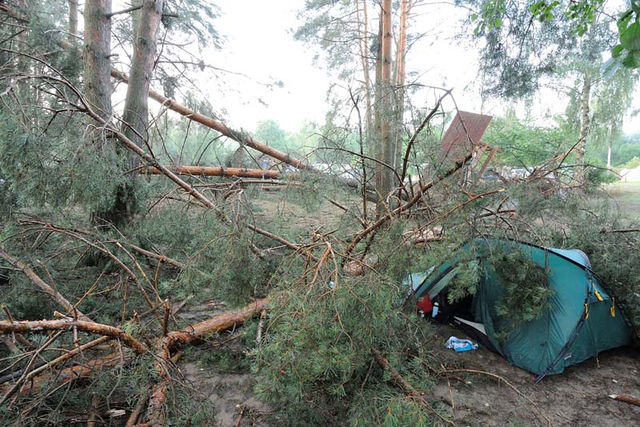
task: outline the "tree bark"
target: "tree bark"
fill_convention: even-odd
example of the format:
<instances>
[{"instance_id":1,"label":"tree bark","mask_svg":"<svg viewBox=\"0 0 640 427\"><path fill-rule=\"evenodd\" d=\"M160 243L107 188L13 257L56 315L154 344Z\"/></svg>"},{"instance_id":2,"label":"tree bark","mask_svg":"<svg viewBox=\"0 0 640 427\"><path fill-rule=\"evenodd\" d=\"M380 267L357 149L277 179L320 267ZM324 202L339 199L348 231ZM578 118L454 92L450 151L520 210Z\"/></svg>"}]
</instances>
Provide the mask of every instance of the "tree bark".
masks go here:
<instances>
[{"instance_id":1,"label":"tree bark","mask_svg":"<svg viewBox=\"0 0 640 427\"><path fill-rule=\"evenodd\" d=\"M237 177L258 178L273 179L280 176L280 172L276 170L256 169L216 167L182 165L180 166L165 166L178 175L209 176L230 176ZM154 167L148 167L143 169L143 173L150 174L163 174L163 172Z\"/></svg>"},{"instance_id":2,"label":"tree bark","mask_svg":"<svg viewBox=\"0 0 640 427\"><path fill-rule=\"evenodd\" d=\"M392 110L391 97L392 93L391 80L391 48L392 38L391 15L391 0L382 0L381 5L381 30L379 34L380 50L381 55L378 62L380 74L378 80L379 95L376 103L377 115L379 119L379 134L377 144L376 157L379 161L374 167L376 178L376 192L379 199L376 208L377 217L382 216L387 209L387 199L391 191L392 175L387 166L393 167L393 149L390 130L390 125Z\"/></svg>"},{"instance_id":3,"label":"tree bark","mask_svg":"<svg viewBox=\"0 0 640 427\"><path fill-rule=\"evenodd\" d=\"M120 340L126 345L131 348L138 354L144 354L148 352L147 348L135 338L121 329L108 325L88 321L69 319L57 319L55 320L25 321L0 321L0 333L5 334L15 332L35 332L43 330L63 330L76 329L85 332L94 333L112 337Z\"/></svg>"},{"instance_id":4,"label":"tree bark","mask_svg":"<svg viewBox=\"0 0 640 427\"><path fill-rule=\"evenodd\" d=\"M69 24L68 30L69 34L69 42L76 44L76 38L78 31L78 0L68 0L69 14L69 20L68 24Z\"/></svg>"},{"instance_id":5,"label":"tree bark","mask_svg":"<svg viewBox=\"0 0 640 427\"><path fill-rule=\"evenodd\" d=\"M112 114L111 96L113 91L110 78L111 63L110 59L111 51L111 20L109 16L112 9L112 0L87 0L84 9L84 86L85 98L87 102L103 121L109 121ZM119 205L122 189L118 189L113 198L112 206L101 211L92 213L92 222L98 224L111 223L118 226L122 224ZM91 144L102 145L106 139L105 128L101 122L88 117L87 141ZM109 145L103 148L107 150L117 149Z\"/></svg>"},{"instance_id":6,"label":"tree bark","mask_svg":"<svg viewBox=\"0 0 640 427\"><path fill-rule=\"evenodd\" d=\"M358 23L358 30L362 29L362 34L360 38L360 52L364 81L363 83L365 95L366 109L365 115L366 127L366 135L373 131L372 127L373 127L371 115L372 111L371 86L371 82L369 70L370 65L369 60L368 29L368 21L367 4L366 0L362 0L362 9L360 8L360 0L356 0L356 15ZM362 10L362 17L361 18L360 11Z\"/></svg>"},{"instance_id":7,"label":"tree bark","mask_svg":"<svg viewBox=\"0 0 640 427\"><path fill-rule=\"evenodd\" d=\"M393 166L398 171L402 164L402 156L403 152L402 135L404 110L405 94L406 62L407 40L407 26L408 16L411 6L409 0L401 0L401 11L399 28L398 43L396 54L396 74L395 79L396 99L395 112L394 135L394 149L395 149Z\"/></svg>"},{"instance_id":8,"label":"tree bark","mask_svg":"<svg viewBox=\"0 0 640 427\"><path fill-rule=\"evenodd\" d=\"M380 159L381 155L381 120L382 114L381 110L382 96L382 51L383 29L383 16L382 7L379 14L378 31L376 42L375 79L373 112L374 120L374 128L368 133L368 141L373 150L373 155L376 159ZM373 168L374 182L376 194L378 201L376 208L376 218L380 217L383 210L383 196L378 192L381 187L382 168L385 166L376 162Z\"/></svg>"},{"instance_id":9,"label":"tree bark","mask_svg":"<svg viewBox=\"0 0 640 427\"><path fill-rule=\"evenodd\" d=\"M611 397L609 398L637 406L640 406L640 398L630 395L626 394L622 394L618 395L613 394L608 396Z\"/></svg>"},{"instance_id":10,"label":"tree bark","mask_svg":"<svg viewBox=\"0 0 640 427\"><path fill-rule=\"evenodd\" d=\"M585 157L588 133L589 133L590 118L589 116L590 112L589 108L591 87L591 78L585 73L582 92L581 103L581 121L579 141L576 147L576 163L577 167L576 174L576 183L582 187L585 183Z\"/></svg>"},{"instance_id":11,"label":"tree bark","mask_svg":"<svg viewBox=\"0 0 640 427\"><path fill-rule=\"evenodd\" d=\"M144 0L142 7L137 13L139 17L135 35L133 56L124 108L123 119L124 123L123 128L124 134L141 148L148 139L148 101L149 89L155 61L157 35L161 20L163 4L163 0ZM132 157L132 169L136 167L138 163L137 158Z\"/></svg>"},{"instance_id":12,"label":"tree bark","mask_svg":"<svg viewBox=\"0 0 640 427\"><path fill-rule=\"evenodd\" d=\"M163 0L143 0L142 8L134 13L136 19L132 20L135 24L134 50L130 72L130 77L124 105L122 130L124 135L140 149L149 141L148 126L148 99L149 89L156 57L156 49L157 35L162 16ZM109 221L116 226L126 225L139 209L136 191L136 175L134 171L127 181L118 188L114 205L109 214ZM134 155L128 154L129 170L136 171L139 165L139 158Z\"/></svg>"},{"instance_id":13,"label":"tree bark","mask_svg":"<svg viewBox=\"0 0 640 427\"><path fill-rule=\"evenodd\" d=\"M111 0L86 0L84 11L84 78L85 86L84 90L86 99L91 106L103 119L108 120L112 113L111 100L112 88L110 78L111 65L110 61L111 49L110 41L111 35L111 21L108 15L111 11ZM96 137L101 136L102 132L92 133L91 138L95 141ZM91 124L102 128L101 124L91 120ZM77 6L77 0L69 0L70 4L75 2Z\"/></svg>"},{"instance_id":14,"label":"tree bark","mask_svg":"<svg viewBox=\"0 0 640 427\"><path fill-rule=\"evenodd\" d=\"M173 348L179 344L187 344L201 339L205 336L215 332L223 331L242 324L249 319L260 313L268 307L269 299L265 298L248 305L241 309L226 312L178 331L170 332L166 337L162 338L156 357L156 369L161 379L153 388L149 401L148 412L149 421L152 426L165 426L164 404L167 397L167 391L170 380L168 369L168 365Z\"/></svg>"}]
</instances>

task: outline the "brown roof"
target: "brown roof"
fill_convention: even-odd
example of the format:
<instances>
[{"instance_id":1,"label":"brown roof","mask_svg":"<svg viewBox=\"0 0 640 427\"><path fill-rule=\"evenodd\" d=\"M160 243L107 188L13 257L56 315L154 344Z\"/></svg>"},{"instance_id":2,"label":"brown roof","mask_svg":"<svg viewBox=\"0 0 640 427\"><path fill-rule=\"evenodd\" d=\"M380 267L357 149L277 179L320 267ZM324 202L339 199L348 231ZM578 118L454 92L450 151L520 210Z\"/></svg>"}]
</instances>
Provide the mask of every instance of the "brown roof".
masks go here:
<instances>
[{"instance_id":1,"label":"brown roof","mask_svg":"<svg viewBox=\"0 0 640 427\"><path fill-rule=\"evenodd\" d=\"M445 155L451 155L455 159L466 154L476 145L480 143L483 135L492 119L492 116L488 116L464 111L458 111L452 122L441 140L441 145Z\"/></svg>"}]
</instances>

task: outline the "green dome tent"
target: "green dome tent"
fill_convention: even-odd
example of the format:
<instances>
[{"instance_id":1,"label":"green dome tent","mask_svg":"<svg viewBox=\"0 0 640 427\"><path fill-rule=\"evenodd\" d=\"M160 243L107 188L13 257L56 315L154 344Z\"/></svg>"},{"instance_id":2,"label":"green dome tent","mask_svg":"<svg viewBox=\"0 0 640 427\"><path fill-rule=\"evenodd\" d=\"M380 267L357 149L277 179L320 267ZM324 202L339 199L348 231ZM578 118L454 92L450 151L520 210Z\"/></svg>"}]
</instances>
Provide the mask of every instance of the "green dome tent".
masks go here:
<instances>
[{"instance_id":1,"label":"green dome tent","mask_svg":"<svg viewBox=\"0 0 640 427\"><path fill-rule=\"evenodd\" d=\"M561 373L566 367L592 357L605 350L630 344L631 331L615 301L600 285L590 269L588 258L582 251L546 248L514 241L478 238L457 249L453 259L425 273L412 274L405 279L405 284L413 287L415 296L419 298L428 294L431 299L447 303L446 294L462 263L471 259L476 265L479 281L475 286L475 293L459 303L452 304L452 320L466 329L472 328L475 336L482 342L486 342L513 364L536 374L538 382L544 375ZM506 253L519 251L523 257L544 268L546 273L546 286L549 291L548 302L537 318L514 325L506 314L499 312L499 302L505 294L505 288L491 261L496 251Z\"/></svg>"}]
</instances>

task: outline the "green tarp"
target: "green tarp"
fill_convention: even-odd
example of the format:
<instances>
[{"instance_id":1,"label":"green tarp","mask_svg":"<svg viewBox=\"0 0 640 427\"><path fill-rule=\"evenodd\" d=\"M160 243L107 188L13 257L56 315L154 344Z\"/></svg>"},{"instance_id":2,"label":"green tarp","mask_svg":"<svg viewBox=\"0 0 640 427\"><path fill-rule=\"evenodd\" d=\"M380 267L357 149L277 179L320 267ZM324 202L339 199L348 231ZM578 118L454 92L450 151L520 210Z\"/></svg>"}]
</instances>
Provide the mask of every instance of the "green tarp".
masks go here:
<instances>
[{"instance_id":1,"label":"green tarp","mask_svg":"<svg viewBox=\"0 0 640 427\"><path fill-rule=\"evenodd\" d=\"M418 298L428 294L433 299L441 292L446 291L447 286L456 273L456 263L459 258L469 259L469 254L476 258L481 269L479 282L472 300L470 310L473 321L484 324L486 336L496 350L512 363L537 375L539 379L548 374L561 373L567 366L578 363L608 349L629 344L631 340L631 330L613 299L603 289L590 269L588 258L581 251L544 248L520 242L492 239L477 239L459 248L451 260L424 274L413 274L404 281L412 286ZM547 285L552 291L547 308L538 319L522 323L513 327L509 319L497 314L496 308L504 289L490 264L490 251L518 251L547 271ZM510 330L506 338L499 332Z\"/></svg>"}]
</instances>

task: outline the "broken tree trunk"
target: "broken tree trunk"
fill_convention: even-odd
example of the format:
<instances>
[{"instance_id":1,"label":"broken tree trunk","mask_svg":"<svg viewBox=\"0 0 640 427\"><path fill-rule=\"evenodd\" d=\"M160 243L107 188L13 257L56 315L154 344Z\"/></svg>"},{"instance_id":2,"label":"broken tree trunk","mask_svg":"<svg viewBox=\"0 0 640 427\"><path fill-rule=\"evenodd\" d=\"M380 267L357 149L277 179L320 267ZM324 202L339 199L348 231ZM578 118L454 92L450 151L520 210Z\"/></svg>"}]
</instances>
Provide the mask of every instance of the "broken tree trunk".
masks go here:
<instances>
[{"instance_id":1,"label":"broken tree trunk","mask_svg":"<svg viewBox=\"0 0 640 427\"><path fill-rule=\"evenodd\" d=\"M167 397L167 390L170 380L168 369L172 350L179 344L187 344L201 339L211 333L223 331L242 324L249 319L257 315L267 308L269 301L268 297L247 305L242 309L225 312L206 320L187 327L181 330L171 332L165 337L160 340L159 348L156 355L156 368L161 379L153 388L148 407L148 418L152 426L165 426L164 403Z\"/></svg>"},{"instance_id":2,"label":"broken tree trunk","mask_svg":"<svg viewBox=\"0 0 640 427\"><path fill-rule=\"evenodd\" d=\"M242 144L255 149L276 159L302 170L311 170L316 171L316 169L300 160L256 140L250 136L242 132L230 128L220 121L196 112L157 92L150 90L148 92L149 97L175 112L217 131L224 135ZM129 79L127 75L117 70L111 70L111 76L124 83L129 84Z\"/></svg>"},{"instance_id":3,"label":"broken tree trunk","mask_svg":"<svg viewBox=\"0 0 640 427\"><path fill-rule=\"evenodd\" d=\"M165 337L159 339L157 343L158 347L157 354L162 356L167 355L167 360L161 359L156 366L159 370L162 381L153 387L160 393L156 396L156 404L161 412L166 396L169 379L165 366L170 359L170 353L179 343L188 344L204 338L207 334L224 331L242 324L247 320L265 310L268 304L267 298L249 304L243 308L222 313L178 331L171 332ZM120 366L132 359L132 353L118 350L104 357L96 359L55 372L43 369L37 369L32 373L28 374L29 380L20 388L20 393L25 393L31 390L39 390L44 384L54 381L57 387L89 376L97 370L108 367ZM43 366L51 367L69 359L87 349L103 341L97 339L77 348ZM114 333L106 334L110 329L102 329L95 333L103 333L111 338L120 338L125 344L129 344L117 332L122 330L105 325L101 325L111 329ZM136 352L140 351L149 352L141 343ZM0 385L0 392L6 393L8 388ZM5 322L3 324L18 323L22 322ZM31 326L35 326L35 322L31 322ZM130 346L136 351L135 345ZM69 323L74 320L64 320Z\"/></svg>"},{"instance_id":4,"label":"broken tree trunk","mask_svg":"<svg viewBox=\"0 0 640 427\"><path fill-rule=\"evenodd\" d=\"M121 329L108 325L88 321L69 319L57 319L55 320L23 321L0 321L0 333L5 334L15 332L35 332L45 330L76 330L108 336L118 339L126 345L134 350L137 354L145 354L148 350L145 345L140 342L135 338Z\"/></svg>"},{"instance_id":5,"label":"broken tree trunk","mask_svg":"<svg viewBox=\"0 0 640 427\"><path fill-rule=\"evenodd\" d=\"M608 396L611 397L609 398L637 406L640 406L640 398L635 397L627 394L621 394L619 395L613 394Z\"/></svg>"},{"instance_id":6,"label":"broken tree trunk","mask_svg":"<svg viewBox=\"0 0 640 427\"><path fill-rule=\"evenodd\" d=\"M172 170L176 175L213 176L227 176L238 177L257 178L274 179L280 176L280 172L276 170L256 169L216 167L181 165L182 166L165 166L167 169ZM150 174L163 174L163 172L152 166L143 169L143 173Z\"/></svg>"}]
</instances>

